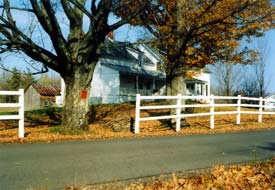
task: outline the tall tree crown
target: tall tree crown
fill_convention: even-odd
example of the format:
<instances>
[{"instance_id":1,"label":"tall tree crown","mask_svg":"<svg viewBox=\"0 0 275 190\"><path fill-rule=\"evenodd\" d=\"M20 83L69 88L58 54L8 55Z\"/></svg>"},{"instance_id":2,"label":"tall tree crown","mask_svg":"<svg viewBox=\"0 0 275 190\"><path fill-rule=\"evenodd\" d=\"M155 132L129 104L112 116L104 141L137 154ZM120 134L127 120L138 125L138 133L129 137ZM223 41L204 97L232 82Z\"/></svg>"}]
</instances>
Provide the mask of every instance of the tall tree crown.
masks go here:
<instances>
[{"instance_id":1,"label":"tall tree crown","mask_svg":"<svg viewBox=\"0 0 275 190\"><path fill-rule=\"evenodd\" d=\"M155 7L151 6L150 12L147 10L137 19L132 20L132 24L145 26L149 32L153 35L156 40L156 45L168 56L167 72L173 72L173 68L183 67L187 70L192 67L200 67L222 60L235 63L243 63L251 61L251 58L255 57L256 53L248 50L240 51L240 43L245 37L249 40L252 37L257 37L262 36L264 32L274 27L275 22L274 7L272 3L268 0L210 0L196 1L178 0L174 1L166 0L158 0L154 1ZM250 52L250 56L246 55Z\"/></svg>"}]
</instances>

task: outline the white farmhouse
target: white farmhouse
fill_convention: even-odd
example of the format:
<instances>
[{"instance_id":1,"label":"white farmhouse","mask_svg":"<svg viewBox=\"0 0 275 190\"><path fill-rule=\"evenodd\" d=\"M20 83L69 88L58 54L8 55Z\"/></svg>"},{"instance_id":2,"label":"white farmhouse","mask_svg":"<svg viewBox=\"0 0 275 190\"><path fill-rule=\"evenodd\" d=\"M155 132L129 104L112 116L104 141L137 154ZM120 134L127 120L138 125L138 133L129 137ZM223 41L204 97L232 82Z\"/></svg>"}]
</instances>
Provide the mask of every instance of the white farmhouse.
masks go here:
<instances>
[{"instance_id":1,"label":"white farmhouse","mask_svg":"<svg viewBox=\"0 0 275 190\"><path fill-rule=\"evenodd\" d=\"M137 93L144 95L164 94L165 90L165 74L157 69L159 64L162 64L159 56L144 45L135 46L128 43L107 41L104 48L101 53L101 57L96 66L92 82L91 99L91 103L117 103L130 101L134 101Z\"/></svg>"},{"instance_id":2,"label":"white farmhouse","mask_svg":"<svg viewBox=\"0 0 275 190\"><path fill-rule=\"evenodd\" d=\"M265 99L268 101L265 101L265 107L266 105L265 110L268 111L275 111L275 94L272 94L264 98Z\"/></svg>"},{"instance_id":3,"label":"white farmhouse","mask_svg":"<svg viewBox=\"0 0 275 190\"><path fill-rule=\"evenodd\" d=\"M202 71L198 74L189 79L187 79L185 80L186 86L186 95L193 96L209 96L210 94L210 71L209 71L206 69L202 69Z\"/></svg>"},{"instance_id":4,"label":"white farmhouse","mask_svg":"<svg viewBox=\"0 0 275 190\"><path fill-rule=\"evenodd\" d=\"M91 85L90 104L99 104L118 103L135 101L136 94L147 95L165 95L165 82L166 76L164 72L159 69L163 67L162 59L156 52L144 44L140 45L135 45L130 43L120 42L116 42L111 39L107 39L101 51L101 56L95 68L93 79ZM199 75L186 81L186 84L188 95L202 95L206 96L210 94L210 77L209 73L202 73ZM61 96L64 96L64 82L62 82L61 91Z\"/></svg>"}]
</instances>

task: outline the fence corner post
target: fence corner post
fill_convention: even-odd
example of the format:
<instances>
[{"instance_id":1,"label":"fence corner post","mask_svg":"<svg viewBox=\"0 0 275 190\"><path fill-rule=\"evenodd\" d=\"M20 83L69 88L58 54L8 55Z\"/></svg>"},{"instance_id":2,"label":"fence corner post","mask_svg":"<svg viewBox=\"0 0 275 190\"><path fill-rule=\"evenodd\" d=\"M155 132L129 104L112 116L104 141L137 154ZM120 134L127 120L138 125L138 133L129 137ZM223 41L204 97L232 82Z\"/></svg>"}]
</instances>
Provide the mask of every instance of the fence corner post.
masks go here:
<instances>
[{"instance_id":1,"label":"fence corner post","mask_svg":"<svg viewBox=\"0 0 275 190\"><path fill-rule=\"evenodd\" d=\"M262 111L263 99L261 96L259 99L259 109L258 122L262 122Z\"/></svg>"},{"instance_id":2,"label":"fence corner post","mask_svg":"<svg viewBox=\"0 0 275 190\"><path fill-rule=\"evenodd\" d=\"M214 97L212 94L210 97L210 129L214 129L214 106L215 102L214 101Z\"/></svg>"},{"instance_id":3,"label":"fence corner post","mask_svg":"<svg viewBox=\"0 0 275 190\"><path fill-rule=\"evenodd\" d=\"M237 104L237 117L236 121L237 119L236 124L239 125L240 124L241 116L241 95L238 95Z\"/></svg>"},{"instance_id":4,"label":"fence corner post","mask_svg":"<svg viewBox=\"0 0 275 190\"><path fill-rule=\"evenodd\" d=\"M134 133L137 134L139 133L140 117L140 94L137 94L136 97L136 107L135 120Z\"/></svg>"},{"instance_id":5,"label":"fence corner post","mask_svg":"<svg viewBox=\"0 0 275 190\"><path fill-rule=\"evenodd\" d=\"M24 138L24 89L19 89L19 94L20 92L19 99L19 123L18 121L19 127L19 138Z\"/></svg>"},{"instance_id":6,"label":"fence corner post","mask_svg":"<svg viewBox=\"0 0 275 190\"><path fill-rule=\"evenodd\" d=\"M180 127L181 115L181 94L178 94L177 97L177 101L176 116L177 116L176 119L176 132L180 131Z\"/></svg>"}]
</instances>

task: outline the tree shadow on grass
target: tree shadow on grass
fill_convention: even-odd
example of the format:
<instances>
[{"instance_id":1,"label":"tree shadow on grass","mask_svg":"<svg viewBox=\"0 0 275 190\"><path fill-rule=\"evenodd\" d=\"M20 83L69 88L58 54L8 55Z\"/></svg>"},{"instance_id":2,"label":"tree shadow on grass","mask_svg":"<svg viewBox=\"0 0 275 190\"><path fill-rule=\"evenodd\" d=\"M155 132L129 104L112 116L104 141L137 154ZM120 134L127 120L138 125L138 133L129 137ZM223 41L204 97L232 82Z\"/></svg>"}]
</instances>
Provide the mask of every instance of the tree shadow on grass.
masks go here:
<instances>
[{"instance_id":1,"label":"tree shadow on grass","mask_svg":"<svg viewBox=\"0 0 275 190\"><path fill-rule=\"evenodd\" d=\"M228 118L215 118L215 125L224 126L235 124L236 124L236 121L232 119Z\"/></svg>"},{"instance_id":2,"label":"tree shadow on grass","mask_svg":"<svg viewBox=\"0 0 275 190\"><path fill-rule=\"evenodd\" d=\"M194 121L196 122L191 121L190 124L191 125L195 127L205 129L209 129L210 127L210 123L207 121L208 122L204 121L200 122L198 121Z\"/></svg>"},{"instance_id":3,"label":"tree shadow on grass","mask_svg":"<svg viewBox=\"0 0 275 190\"><path fill-rule=\"evenodd\" d=\"M145 117L155 117L160 116L169 115L169 112L167 111L162 111L162 112L155 110L143 110L142 112L146 113L148 115ZM162 119L158 120L160 121L162 127L172 128L172 124L170 119Z\"/></svg>"},{"instance_id":4,"label":"tree shadow on grass","mask_svg":"<svg viewBox=\"0 0 275 190\"><path fill-rule=\"evenodd\" d=\"M161 120L157 120L161 123L160 126L163 129L176 130L176 123L171 119L159 119ZM155 111L143 110L143 112L148 114L149 115L145 117L153 117L162 116L166 116L170 115L170 111L164 110L166 111ZM190 125L185 118L181 118L181 123L180 121L181 127L181 128L188 127L190 127Z\"/></svg>"},{"instance_id":5,"label":"tree shadow on grass","mask_svg":"<svg viewBox=\"0 0 275 190\"><path fill-rule=\"evenodd\" d=\"M30 127L34 127L40 125L47 125L51 126L56 125L60 125L61 123L62 112L62 108L46 108L48 109L43 109L30 111L26 111L25 114L25 122L30 124Z\"/></svg>"},{"instance_id":6,"label":"tree shadow on grass","mask_svg":"<svg viewBox=\"0 0 275 190\"><path fill-rule=\"evenodd\" d=\"M116 113L124 113L126 109L127 110L130 112L131 112L131 110L135 108L134 104L132 103L125 103L121 104L114 104L96 105L92 105L90 106L89 123L92 123L103 120L109 117L114 117L118 114ZM130 116L129 114L129 118L130 120Z\"/></svg>"},{"instance_id":7,"label":"tree shadow on grass","mask_svg":"<svg viewBox=\"0 0 275 190\"><path fill-rule=\"evenodd\" d=\"M18 128L18 121L14 120L3 120L5 121L0 121L0 131L3 130L11 129L16 128Z\"/></svg>"}]
</instances>

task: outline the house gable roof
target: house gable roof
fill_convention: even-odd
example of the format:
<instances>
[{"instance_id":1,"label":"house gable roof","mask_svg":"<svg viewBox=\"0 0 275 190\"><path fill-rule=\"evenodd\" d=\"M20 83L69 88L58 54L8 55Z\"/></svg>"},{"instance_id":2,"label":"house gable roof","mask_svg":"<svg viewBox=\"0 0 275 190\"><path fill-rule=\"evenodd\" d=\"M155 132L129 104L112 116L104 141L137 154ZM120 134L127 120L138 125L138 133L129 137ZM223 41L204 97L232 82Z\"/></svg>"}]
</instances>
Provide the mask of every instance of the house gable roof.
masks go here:
<instances>
[{"instance_id":1,"label":"house gable roof","mask_svg":"<svg viewBox=\"0 0 275 190\"><path fill-rule=\"evenodd\" d=\"M31 85L40 95L45 96L59 96L61 91L61 88L57 86L49 85L45 86L47 85L38 84L40 83L32 83Z\"/></svg>"},{"instance_id":2,"label":"house gable roof","mask_svg":"<svg viewBox=\"0 0 275 190\"><path fill-rule=\"evenodd\" d=\"M125 60L134 61L138 61L134 56L129 53L127 49L131 49L133 51L139 52L139 53L141 52L132 45L132 44L124 42L114 42L107 39L106 40L104 44L100 50L100 56L103 58L109 58Z\"/></svg>"},{"instance_id":3,"label":"house gable roof","mask_svg":"<svg viewBox=\"0 0 275 190\"><path fill-rule=\"evenodd\" d=\"M123 66L110 64L106 63L102 63L102 65L110 68L120 72L125 73L133 74L146 77L157 78L163 80L166 78L165 74L162 72L152 71L146 70L139 68Z\"/></svg>"},{"instance_id":4,"label":"house gable roof","mask_svg":"<svg viewBox=\"0 0 275 190\"><path fill-rule=\"evenodd\" d=\"M163 62L161 56L156 49L153 48L148 46L148 45L143 44L139 45L141 46L145 49L154 57L160 62L162 63Z\"/></svg>"},{"instance_id":5,"label":"house gable roof","mask_svg":"<svg viewBox=\"0 0 275 190\"><path fill-rule=\"evenodd\" d=\"M208 83L206 81L194 78L189 78L191 79L186 79L185 82L190 84L191 83L195 83L204 84Z\"/></svg>"}]
</instances>

